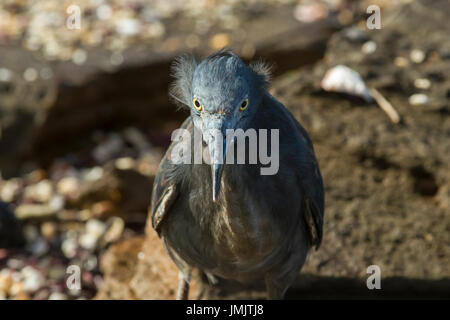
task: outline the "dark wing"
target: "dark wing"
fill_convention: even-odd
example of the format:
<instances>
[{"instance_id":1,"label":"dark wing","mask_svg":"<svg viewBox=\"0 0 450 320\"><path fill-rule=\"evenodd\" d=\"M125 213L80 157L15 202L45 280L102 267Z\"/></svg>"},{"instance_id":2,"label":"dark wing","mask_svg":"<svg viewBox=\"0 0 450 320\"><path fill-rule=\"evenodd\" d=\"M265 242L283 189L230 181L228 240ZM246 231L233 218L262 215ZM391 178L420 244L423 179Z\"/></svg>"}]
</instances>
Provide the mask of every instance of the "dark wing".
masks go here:
<instances>
[{"instance_id":1,"label":"dark wing","mask_svg":"<svg viewBox=\"0 0 450 320\"><path fill-rule=\"evenodd\" d=\"M305 129L296 121L295 122L299 133L304 140L307 151L306 158L301 164L301 187L304 195L303 202L303 210L304 217L311 235L312 244L319 248L322 240L324 211L324 191L322 178L317 160L316 159L312 143Z\"/></svg>"},{"instance_id":2,"label":"dark wing","mask_svg":"<svg viewBox=\"0 0 450 320\"><path fill-rule=\"evenodd\" d=\"M173 163L171 159L172 150L176 147L179 142L175 141L174 140L168 149L160 164L153 186L150 210L152 226L159 234L161 223L167 215L172 205L178 197L179 193L180 174L177 174L180 166ZM190 117L188 117L181 126L180 129L192 130L192 121Z\"/></svg>"}]
</instances>

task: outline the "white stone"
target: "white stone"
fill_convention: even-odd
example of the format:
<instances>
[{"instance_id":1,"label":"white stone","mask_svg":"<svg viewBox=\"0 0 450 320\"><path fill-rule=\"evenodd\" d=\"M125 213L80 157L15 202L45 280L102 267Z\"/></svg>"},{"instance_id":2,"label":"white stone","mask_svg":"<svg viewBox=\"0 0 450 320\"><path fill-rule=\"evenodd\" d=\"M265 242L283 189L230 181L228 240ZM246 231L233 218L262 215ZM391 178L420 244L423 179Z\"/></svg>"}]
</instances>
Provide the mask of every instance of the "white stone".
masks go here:
<instances>
[{"instance_id":1,"label":"white stone","mask_svg":"<svg viewBox=\"0 0 450 320\"><path fill-rule=\"evenodd\" d=\"M321 87L326 91L344 93L360 97L370 103L373 99L370 94L369 90L359 73L346 66L342 65L337 66L327 71L324 77L321 82Z\"/></svg>"},{"instance_id":2,"label":"white stone","mask_svg":"<svg viewBox=\"0 0 450 320\"><path fill-rule=\"evenodd\" d=\"M414 94L409 97L409 103L412 105L423 105L428 103L429 101L429 99L427 95L423 94Z\"/></svg>"}]
</instances>

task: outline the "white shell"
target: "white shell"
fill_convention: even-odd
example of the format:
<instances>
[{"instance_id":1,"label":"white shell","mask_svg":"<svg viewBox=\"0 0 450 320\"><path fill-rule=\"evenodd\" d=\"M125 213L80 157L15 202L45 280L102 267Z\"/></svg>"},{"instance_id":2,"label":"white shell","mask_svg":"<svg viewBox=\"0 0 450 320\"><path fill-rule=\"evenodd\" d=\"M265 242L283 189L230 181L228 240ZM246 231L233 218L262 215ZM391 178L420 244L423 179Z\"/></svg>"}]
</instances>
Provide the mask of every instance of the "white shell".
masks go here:
<instances>
[{"instance_id":1,"label":"white shell","mask_svg":"<svg viewBox=\"0 0 450 320\"><path fill-rule=\"evenodd\" d=\"M327 71L324 77L321 82L321 86L323 90L333 92L337 92L344 93L360 97L369 102L374 101L370 93L368 88L358 72L346 66L342 65L339 65Z\"/></svg>"}]
</instances>

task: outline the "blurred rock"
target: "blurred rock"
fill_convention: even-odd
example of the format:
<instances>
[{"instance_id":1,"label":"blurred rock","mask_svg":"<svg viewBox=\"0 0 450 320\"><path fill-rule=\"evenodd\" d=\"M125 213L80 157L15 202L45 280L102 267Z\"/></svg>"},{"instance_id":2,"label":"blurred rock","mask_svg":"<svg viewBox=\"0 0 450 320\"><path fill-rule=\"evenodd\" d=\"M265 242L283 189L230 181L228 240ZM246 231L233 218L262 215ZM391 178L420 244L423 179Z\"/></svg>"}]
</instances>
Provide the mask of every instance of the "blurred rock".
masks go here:
<instances>
[{"instance_id":1,"label":"blurred rock","mask_svg":"<svg viewBox=\"0 0 450 320\"><path fill-rule=\"evenodd\" d=\"M79 197L73 200L73 205L80 208L89 208L97 218L105 219L114 215L119 215L125 219L128 213L142 212L143 218L150 202L150 195L149 193L152 188L153 178L142 174L133 169L119 169L112 163L105 166L103 175L97 180L89 181L81 187Z\"/></svg>"},{"instance_id":2,"label":"blurred rock","mask_svg":"<svg viewBox=\"0 0 450 320\"><path fill-rule=\"evenodd\" d=\"M141 299L145 300L160 299L174 299L178 282L178 270L165 252L161 242L156 233L149 235L144 242L143 236L122 241L110 248L101 259L101 270L104 275L104 281L95 299ZM200 283L197 275L194 275L191 281L190 298L195 299L200 296Z\"/></svg>"},{"instance_id":3,"label":"blurred rock","mask_svg":"<svg viewBox=\"0 0 450 320\"><path fill-rule=\"evenodd\" d=\"M32 292L36 291L40 288L45 284L45 279L42 275L40 271L30 266L27 266L23 268L21 272L23 289L26 292Z\"/></svg>"},{"instance_id":4,"label":"blurred rock","mask_svg":"<svg viewBox=\"0 0 450 320\"><path fill-rule=\"evenodd\" d=\"M21 223L17 220L14 214L7 204L0 201L0 248L12 248L21 247L25 244L25 240L23 232Z\"/></svg>"},{"instance_id":5,"label":"blurred rock","mask_svg":"<svg viewBox=\"0 0 450 320\"><path fill-rule=\"evenodd\" d=\"M15 209L15 214L18 219L25 220L31 219L34 220L44 220L54 218L56 215L57 210L56 210L47 204L21 204Z\"/></svg>"}]
</instances>

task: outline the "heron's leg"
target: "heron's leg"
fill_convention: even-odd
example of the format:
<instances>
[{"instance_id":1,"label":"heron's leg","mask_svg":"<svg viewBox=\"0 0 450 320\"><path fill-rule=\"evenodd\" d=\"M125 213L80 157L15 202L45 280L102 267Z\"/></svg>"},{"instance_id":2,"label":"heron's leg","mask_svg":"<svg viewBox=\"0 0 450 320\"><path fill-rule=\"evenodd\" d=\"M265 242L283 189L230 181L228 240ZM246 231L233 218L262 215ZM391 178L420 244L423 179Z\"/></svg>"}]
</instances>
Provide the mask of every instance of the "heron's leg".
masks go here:
<instances>
[{"instance_id":1,"label":"heron's leg","mask_svg":"<svg viewBox=\"0 0 450 320\"><path fill-rule=\"evenodd\" d=\"M267 299L270 300L280 300L284 299L285 292L286 292L288 288L281 283L275 279L268 275L266 275L265 279L267 295Z\"/></svg>"},{"instance_id":2,"label":"heron's leg","mask_svg":"<svg viewBox=\"0 0 450 320\"><path fill-rule=\"evenodd\" d=\"M177 293L176 298L176 300L186 300L188 299L189 289L189 284L191 272L190 270L187 276L182 272L180 270L179 275L179 280Z\"/></svg>"}]
</instances>

